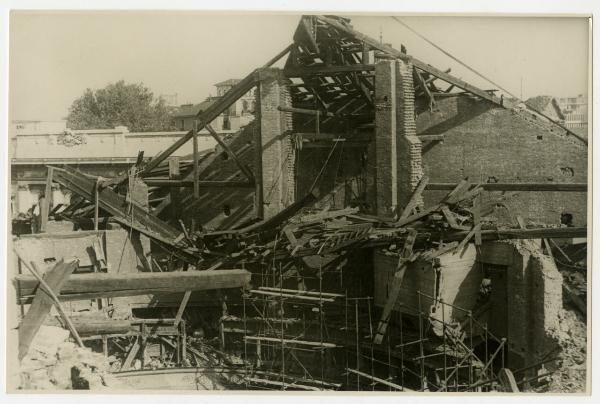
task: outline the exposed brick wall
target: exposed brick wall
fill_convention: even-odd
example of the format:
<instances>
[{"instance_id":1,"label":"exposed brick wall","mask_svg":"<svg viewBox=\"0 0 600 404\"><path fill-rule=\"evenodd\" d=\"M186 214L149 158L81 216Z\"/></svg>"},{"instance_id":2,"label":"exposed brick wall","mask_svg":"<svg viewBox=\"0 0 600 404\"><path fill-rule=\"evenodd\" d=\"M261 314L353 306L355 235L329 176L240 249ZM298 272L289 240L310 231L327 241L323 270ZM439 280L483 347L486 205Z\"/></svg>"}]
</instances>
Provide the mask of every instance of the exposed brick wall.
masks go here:
<instances>
[{"instance_id":1,"label":"exposed brick wall","mask_svg":"<svg viewBox=\"0 0 600 404\"><path fill-rule=\"evenodd\" d=\"M261 71L259 88L260 100L260 120L262 151L263 208L263 213L265 218L271 217L295 201L295 152L290 135L292 127L291 114L279 111L278 106L291 106L291 101L287 81L284 77L281 70L272 68Z\"/></svg>"},{"instance_id":2,"label":"exposed brick wall","mask_svg":"<svg viewBox=\"0 0 600 404\"><path fill-rule=\"evenodd\" d=\"M465 97L453 97L438 100L435 111L418 114L416 122L418 134L444 134L444 141L423 145L423 164L425 172L430 178L430 182L457 182L467 176L471 182L587 182L587 145L556 126L544 122L528 113L495 107L487 102ZM587 195L583 193L551 192L520 192L506 203L508 210L500 207L495 214L502 223L515 223L511 216L519 214L527 221L554 224L558 224L562 213L572 213L574 225L586 225ZM430 205L440 199L445 193L429 191L424 194L426 204ZM485 192L483 197L490 197L490 193Z\"/></svg>"},{"instance_id":3,"label":"exposed brick wall","mask_svg":"<svg viewBox=\"0 0 600 404\"><path fill-rule=\"evenodd\" d=\"M397 118L403 118L402 114L398 114L399 102L402 106L402 98L398 99L398 95L402 95L402 91L397 94L398 80L403 81L398 76L398 62L394 60L384 60L376 64L375 97L375 175L376 213L380 216L393 216L398 206L398 188L399 182L397 177L399 160L398 155L399 148L397 144L399 135L402 136L402 131L398 129L399 122Z\"/></svg>"}]
</instances>

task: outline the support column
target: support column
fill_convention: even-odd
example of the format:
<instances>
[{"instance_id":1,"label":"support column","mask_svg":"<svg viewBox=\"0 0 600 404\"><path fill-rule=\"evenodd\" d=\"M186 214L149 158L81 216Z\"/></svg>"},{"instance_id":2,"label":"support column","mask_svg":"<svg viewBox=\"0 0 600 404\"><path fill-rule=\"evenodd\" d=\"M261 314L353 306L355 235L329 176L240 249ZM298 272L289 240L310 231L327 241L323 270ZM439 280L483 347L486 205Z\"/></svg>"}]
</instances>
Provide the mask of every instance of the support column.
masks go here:
<instances>
[{"instance_id":1,"label":"support column","mask_svg":"<svg viewBox=\"0 0 600 404\"><path fill-rule=\"evenodd\" d=\"M375 130L374 155L375 159L374 170L375 181L374 182L375 192L368 192L375 195L374 200L369 204L374 206L377 216L392 217L396 211L398 202L397 158L397 143L396 84L397 60L384 60L377 63L375 67Z\"/></svg>"},{"instance_id":2,"label":"support column","mask_svg":"<svg viewBox=\"0 0 600 404\"><path fill-rule=\"evenodd\" d=\"M423 173L421 153L421 143L416 134L416 126L414 114L414 87L412 77L412 64L399 60L384 59L379 61L375 67L375 117L376 123L374 147L369 150L369 158L374 157L374 161L370 168L370 173L375 179L369 193L374 195L368 203L374 207L373 211L379 216L392 217L407 204Z\"/></svg>"},{"instance_id":3,"label":"support column","mask_svg":"<svg viewBox=\"0 0 600 404\"><path fill-rule=\"evenodd\" d=\"M397 143L397 157L398 205L403 209L409 201L423 174L422 157L422 144L416 133L414 97L413 68L412 63L396 60L397 68L396 74L397 78L396 90L397 102L397 132L398 136ZM423 203L422 198L418 201L418 206L422 207Z\"/></svg>"},{"instance_id":4,"label":"support column","mask_svg":"<svg viewBox=\"0 0 600 404\"><path fill-rule=\"evenodd\" d=\"M262 184L261 189L256 191L262 192L262 200L256 202L261 204L263 218L267 219L273 216L295 201L295 151L290 136L290 132L292 128L291 113L279 111L278 106L291 106L291 99L289 93L288 82L280 69L268 68L260 71L259 76L260 83L258 87L259 101L260 136L257 136L259 154L257 158L260 162L261 172L261 178L256 182Z\"/></svg>"}]
</instances>

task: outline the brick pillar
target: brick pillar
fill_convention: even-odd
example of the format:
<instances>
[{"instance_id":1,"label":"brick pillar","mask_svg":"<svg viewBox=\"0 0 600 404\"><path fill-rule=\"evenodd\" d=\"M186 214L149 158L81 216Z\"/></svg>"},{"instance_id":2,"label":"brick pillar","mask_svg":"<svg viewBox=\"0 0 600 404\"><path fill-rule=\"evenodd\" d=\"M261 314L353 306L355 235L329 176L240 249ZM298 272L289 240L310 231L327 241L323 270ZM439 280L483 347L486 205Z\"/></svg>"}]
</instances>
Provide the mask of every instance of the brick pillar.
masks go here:
<instances>
[{"instance_id":1,"label":"brick pillar","mask_svg":"<svg viewBox=\"0 0 600 404\"><path fill-rule=\"evenodd\" d=\"M398 183L397 176L397 116L396 83L397 73L396 60L384 60L377 63L375 67L375 135L374 150L375 164L371 172L374 176L374 192L368 192L375 197L370 203L378 216L393 216L397 207L397 187Z\"/></svg>"},{"instance_id":2,"label":"brick pillar","mask_svg":"<svg viewBox=\"0 0 600 404\"><path fill-rule=\"evenodd\" d=\"M368 192L375 195L369 202L374 208L377 215L391 217L405 206L423 174L421 154L421 143L416 134L416 127L414 113L414 89L412 77L412 64L399 60L381 60L376 64L375 73L375 115L376 125L374 146L371 148L369 158L374 154L375 162L369 173L375 178L374 183L375 192Z\"/></svg>"},{"instance_id":3,"label":"brick pillar","mask_svg":"<svg viewBox=\"0 0 600 404\"><path fill-rule=\"evenodd\" d=\"M414 102L414 96L413 69L412 63L397 60L397 79L396 86L397 106L396 110L397 114L397 156L398 162L397 167L398 173L397 177L398 183L397 187L398 193L398 204L402 209L407 204L412 194L423 174L422 157L422 145L420 140L416 135L416 130ZM422 200L418 203L422 205Z\"/></svg>"},{"instance_id":4,"label":"brick pillar","mask_svg":"<svg viewBox=\"0 0 600 404\"><path fill-rule=\"evenodd\" d=\"M262 198L257 198L263 218L269 218L276 214L295 201L295 152L290 135L292 127L291 114L277 110L279 106L291 106L291 99L287 80L280 69L269 68L259 71L259 107L260 131L257 135L257 146L261 147L258 157L260 161L261 175L257 182L261 188Z\"/></svg>"}]
</instances>

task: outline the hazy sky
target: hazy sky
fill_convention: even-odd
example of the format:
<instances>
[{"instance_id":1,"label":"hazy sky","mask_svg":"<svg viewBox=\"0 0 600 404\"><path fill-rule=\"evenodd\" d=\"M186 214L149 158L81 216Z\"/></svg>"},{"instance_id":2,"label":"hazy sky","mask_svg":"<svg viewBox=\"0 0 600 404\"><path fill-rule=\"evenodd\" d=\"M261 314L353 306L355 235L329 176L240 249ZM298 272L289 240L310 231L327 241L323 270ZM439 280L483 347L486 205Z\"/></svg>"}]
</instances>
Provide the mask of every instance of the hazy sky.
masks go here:
<instances>
[{"instance_id":1,"label":"hazy sky","mask_svg":"<svg viewBox=\"0 0 600 404\"><path fill-rule=\"evenodd\" d=\"M130 82L142 82L157 95L178 93L178 103L197 102L216 92L212 84L230 78L242 78L253 69L262 65L291 42L300 15L212 14L193 12L49 12L13 12L10 21L10 119L58 120L65 117L72 102L87 88L97 89L121 79ZM403 21L428 38L518 96L523 82L523 98L546 94L558 96L585 94L587 90L588 19L565 18L401 17ZM443 70L450 67L453 74L485 89L494 88L460 66L389 17L373 16L351 16L354 28L377 39L382 32L384 42L391 43L398 48L404 42L410 54Z\"/></svg>"}]
</instances>

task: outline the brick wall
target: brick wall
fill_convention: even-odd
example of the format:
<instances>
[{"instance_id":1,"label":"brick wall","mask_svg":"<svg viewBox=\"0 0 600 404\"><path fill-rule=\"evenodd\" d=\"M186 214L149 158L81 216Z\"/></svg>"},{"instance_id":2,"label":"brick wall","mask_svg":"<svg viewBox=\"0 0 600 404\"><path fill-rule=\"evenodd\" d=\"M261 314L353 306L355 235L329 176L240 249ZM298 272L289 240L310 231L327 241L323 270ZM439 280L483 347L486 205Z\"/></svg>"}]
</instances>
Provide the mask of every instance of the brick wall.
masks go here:
<instances>
[{"instance_id":1,"label":"brick wall","mask_svg":"<svg viewBox=\"0 0 600 404\"><path fill-rule=\"evenodd\" d=\"M423 145L423 164L425 172L430 178L430 182L456 182L467 176L473 182L587 182L587 146L580 140L528 113L495 107L487 102L464 97L454 97L439 100L433 112L422 112L416 118L418 134L444 134L444 141ZM554 224L558 224L562 213L572 213L574 225L586 225L587 195L583 193L549 192L521 192L505 203L509 209L499 208L495 214L504 223L515 223L511 216L519 214L527 221ZM427 191L424 196L427 206L438 201L446 192Z\"/></svg>"},{"instance_id":2,"label":"brick wall","mask_svg":"<svg viewBox=\"0 0 600 404\"><path fill-rule=\"evenodd\" d=\"M291 114L279 111L278 106L291 106L291 101L287 82L280 69L264 69L260 75L259 93L260 97L260 126L262 150L263 211L264 218L271 217L293 202L295 197L295 152L290 135L292 127Z\"/></svg>"}]
</instances>

